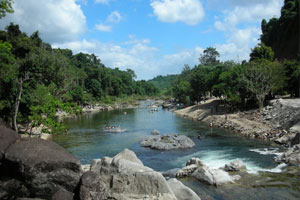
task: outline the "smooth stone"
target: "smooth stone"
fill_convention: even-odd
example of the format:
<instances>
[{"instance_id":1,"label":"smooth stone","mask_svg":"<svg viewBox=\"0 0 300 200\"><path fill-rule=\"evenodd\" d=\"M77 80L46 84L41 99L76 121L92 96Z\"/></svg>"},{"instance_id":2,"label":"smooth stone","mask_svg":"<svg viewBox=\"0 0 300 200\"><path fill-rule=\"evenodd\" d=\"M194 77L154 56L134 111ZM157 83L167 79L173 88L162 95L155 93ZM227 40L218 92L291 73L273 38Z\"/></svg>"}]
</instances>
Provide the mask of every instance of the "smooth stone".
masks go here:
<instances>
[{"instance_id":1,"label":"smooth stone","mask_svg":"<svg viewBox=\"0 0 300 200\"><path fill-rule=\"evenodd\" d=\"M201 200L195 192L186 186L175 178L172 178L167 181L169 185L173 191L177 199L178 200Z\"/></svg>"}]
</instances>

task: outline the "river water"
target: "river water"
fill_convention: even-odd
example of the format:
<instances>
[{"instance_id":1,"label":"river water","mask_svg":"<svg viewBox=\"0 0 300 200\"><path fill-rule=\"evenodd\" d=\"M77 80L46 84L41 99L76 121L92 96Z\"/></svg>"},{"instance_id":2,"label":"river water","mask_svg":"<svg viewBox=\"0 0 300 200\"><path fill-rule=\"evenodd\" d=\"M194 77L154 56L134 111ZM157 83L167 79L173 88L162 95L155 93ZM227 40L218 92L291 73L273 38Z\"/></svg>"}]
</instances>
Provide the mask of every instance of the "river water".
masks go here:
<instances>
[{"instance_id":1,"label":"river water","mask_svg":"<svg viewBox=\"0 0 300 200\"><path fill-rule=\"evenodd\" d=\"M282 165L278 166L273 162L273 158L280 153L280 147L259 140L243 138L236 134L226 130L218 128L210 128L206 124L177 116L166 110L159 109L158 112L150 113L145 106L141 106L141 108L109 111L81 115L73 118L69 118L64 121L70 130L68 135L54 135L53 140L78 157L82 164L90 163L92 159L99 158L106 156L112 157L126 148L134 151L140 160L147 166L152 168L157 171L164 171L176 168L180 168L184 166L187 160L193 157L198 157L208 166L217 168L237 159L242 160L246 165L249 174L242 174L242 180L237 183L218 187L209 186L191 178L180 179L183 183L191 188L203 199L297 199L300 195L299 171L295 168L293 172L281 172ZM140 147L139 141L144 138L151 135L151 131L155 129L159 130L162 135L172 133L180 134L188 136L195 142L196 146L191 149L163 151ZM127 132L114 134L104 132L106 124L113 125L119 125L123 128L127 129ZM201 140L196 139L199 133L201 136ZM127 115L123 115L126 110ZM145 102L146 105L151 102Z\"/></svg>"}]
</instances>

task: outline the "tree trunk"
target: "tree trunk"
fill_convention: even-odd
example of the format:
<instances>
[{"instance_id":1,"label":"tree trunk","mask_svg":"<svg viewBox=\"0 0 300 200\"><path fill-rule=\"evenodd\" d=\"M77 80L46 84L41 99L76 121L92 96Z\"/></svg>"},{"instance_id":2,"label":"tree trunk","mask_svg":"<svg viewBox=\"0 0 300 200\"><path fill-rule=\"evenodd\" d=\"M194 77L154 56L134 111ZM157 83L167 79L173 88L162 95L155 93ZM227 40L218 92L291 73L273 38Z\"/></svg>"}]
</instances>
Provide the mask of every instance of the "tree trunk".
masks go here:
<instances>
[{"instance_id":1,"label":"tree trunk","mask_svg":"<svg viewBox=\"0 0 300 200\"><path fill-rule=\"evenodd\" d=\"M20 102L22 93L23 85L23 80L21 77L19 84L19 91L18 95L16 99L15 107L14 120L13 118L14 124L14 128L17 133L18 133L17 118L19 107Z\"/></svg>"}]
</instances>

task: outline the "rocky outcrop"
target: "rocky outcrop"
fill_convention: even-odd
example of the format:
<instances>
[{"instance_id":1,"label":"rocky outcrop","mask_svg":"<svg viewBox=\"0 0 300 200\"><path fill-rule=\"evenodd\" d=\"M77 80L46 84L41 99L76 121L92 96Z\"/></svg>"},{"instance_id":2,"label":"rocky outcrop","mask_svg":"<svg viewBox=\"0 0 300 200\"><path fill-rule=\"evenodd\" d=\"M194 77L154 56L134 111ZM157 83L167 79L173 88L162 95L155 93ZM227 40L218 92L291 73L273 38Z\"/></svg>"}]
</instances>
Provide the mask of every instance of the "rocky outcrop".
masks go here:
<instances>
[{"instance_id":1,"label":"rocky outcrop","mask_svg":"<svg viewBox=\"0 0 300 200\"><path fill-rule=\"evenodd\" d=\"M290 148L288 148L288 150L275 158L275 161L279 163L286 163L292 165L296 165L300 166L300 144L297 144Z\"/></svg>"},{"instance_id":2,"label":"rocky outcrop","mask_svg":"<svg viewBox=\"0 0 300 200\"><path fill-rule=\"evenodd\" d=\"M125 149L125 150L112 158L104 157L101 161L101 166L99 171L94 173L98 174L97 175L95 181L103 184L105 193L108 197L108 198L125 200L126 199L165 199L176 200L176 197L164 178L161 173L157 172L152 169L145 166L143 164L136 156L131 150ZM89 190L89 192L93 193L98 191Z\"/></svg>"},{"instance_id":3,"label":"rocky outcrop","mask_svg":"<svg viewBox=\"0 0 300 200\"><path fill-rule=\"evenodd\" d=\"M263 119L268 123L274 125L278 128L287 130L296 124L300 122L300 99L277 99L269 102L270 105L265 107L263 113Z\"/></svg>"},{"instance_id":4,"label":"rocky outcrop","mask_svg":"<svg viewBox=\"0 0 300 200\"><path fill-rule=\"evenodd\" d=\"M144 147L148 147L154 149L165 150L178 149L191 148L196 145L195 144L191 139L186 136L182 135L178 135L168 134L169 135L158 136L154 136L144 139L140 142L140 145Z\"/></svg>"},{"instance_id":5,"label":"rocky outcrop","mask_svg":"<svg viewBox=\"0 0 300 200\"><path fill-rule=\"evenodd\" d=\"M172 189L177 199L178 200L201 200L198 196L194 191L187 187L182 183L175 178L171 178L173 179L169 179L167 182Z\"/></svg>"},{"instance_id":6,"label":"rocky outcrop","mask_svg":"<svg viewBox=\"0 0 300 200\"><path fill-rule=\"evenodd\" d=\"M6 144L7 148L4 151L4 156L0 162L1 173L0 182L1 180L0 195L0 199L9 199L19 197L26 197L30 196L48 199L60 189L73 193L78 183L82 173L80 163L77 158L66 151L58 145L52 142L36 138L16 139L20 137L12 131L5 130L1 129L0 133L1 137L8 133L12 135L5 135L5 140L1 140L1 150ZM18 193L12 191L13 187L15 191L18 187ZM11 187L12 184L16 186ZM10 144L6 141L9 140Z\"/></svg>"},{"instance_id":7,"label":"rocky outcrop","mask_svg":"<svg viewBox=\"0 0 300 200\"><path fill-rule=\"evenodd\" d=\"M188 161L187 162L185 167L184 167L176 173L176 177L190 176L194 177L200 181L213 185L217 186L228 183L232 183L241 178L239 175L232 176L230 175L225 171L221 169L214 169L209 167L202 163L200 159L198 158L192 158Z\"/></svg>"},{"instance_id":8,"label":"rocky outcrop","mask_svg":"<svg viewBox=\"0 0 300 200\"><path fill-rule=\"evenodd\" d=\"M69 200L73 199L88 200L117 199L115 200L148 199L173 200L192 199L200 199L194 192L175 179L167 182L161 173L157 172L143 164L132 151L126 149L112 158L106 157L100 159L96 159L89 165L81 165L78 159L53 142L35 138L20 139L15 132L4 129L0 129L0 142L1 156L0 165L0 199L28 199L32 198L37 199ZM83 168L86 172L82 175Z\"/></svg>"},{"instance_id":9,"label":"rocky outcrop","mask_svg":"<svg viewBox=\"0 0 300 200\"><path fill-rule=\"evenodd\" d=\"M224 169L226 171L244 171L246 170L246 166L245 165L242 161L238 160L234 161L228 164L225 164Z\"/></svg>"}]
</instances>

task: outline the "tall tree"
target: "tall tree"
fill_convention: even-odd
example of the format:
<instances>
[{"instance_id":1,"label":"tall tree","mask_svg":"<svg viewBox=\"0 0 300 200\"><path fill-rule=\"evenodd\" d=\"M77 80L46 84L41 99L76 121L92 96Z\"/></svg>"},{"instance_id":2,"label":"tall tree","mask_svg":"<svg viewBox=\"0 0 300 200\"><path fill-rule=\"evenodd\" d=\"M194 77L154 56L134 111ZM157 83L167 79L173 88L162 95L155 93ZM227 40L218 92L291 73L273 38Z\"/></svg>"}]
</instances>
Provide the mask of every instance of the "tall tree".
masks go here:
<instances>
[{"instance_id":1,"label":"tall tree","mask_svg":"<svg viewBox=\"0 0 300 200\"><path fill-rule=\"evenodd\" d=\"M203 54L201 54L199 60L202 65L207 65L207 66L211 65L211 66L215 65L219 63L219 59L218 61L217 58L220 57L220 55L218 51L215 49L217 48L210 47L206 48L203 52Z\"/></svg>"},{"instance_id":2,"label":"tall tree","mask_svg":"<svg viewBox=\"0 0 300 200\"><path fill-rule=\"evenodd\" d=\"M257 102L259 106L259 110L262 111L265 98L269 93L273 94L280 89L284 87L285 78L285 74L283 66L277 61L272 62L267 60L262 59L260 60L256 60L249 63L245 66L245 70L242 76L243 80L246 84L246 88L256 96Z\"/></svg>"}]
</instances>

